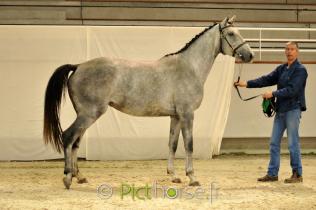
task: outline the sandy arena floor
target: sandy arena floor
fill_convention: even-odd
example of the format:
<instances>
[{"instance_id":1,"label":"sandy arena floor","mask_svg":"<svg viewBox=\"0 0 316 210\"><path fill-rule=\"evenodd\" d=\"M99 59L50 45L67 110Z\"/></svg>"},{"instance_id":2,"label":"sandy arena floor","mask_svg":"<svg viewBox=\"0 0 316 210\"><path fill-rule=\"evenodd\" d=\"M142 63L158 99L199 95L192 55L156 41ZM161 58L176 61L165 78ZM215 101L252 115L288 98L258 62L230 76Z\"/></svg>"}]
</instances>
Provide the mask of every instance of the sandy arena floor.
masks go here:
<instances>
[{"instance_id":1,"label":"sandy arena floor","mask_svg":"<svg viewBox=\"0 0 316 210\"><path fill-rule=\"evenodd\" d=\"M166 173L166 160L144 161L79 161L80 170L90 182L86 184L77 184L75 178L70 190L65 190L62 181L63 161L35 162L0 162L0 209L287 209L316 209L316 155L303 156L304 183L295 184L284 184L282 180L290 176L289 156L282 156L280 173L278 182L268 183L257 183L256 178L265 174L268 157L264 155L256 156L243 156L225 155L209 160L194 160L195 173L201 183L201 187L187 187L188 181L184 173L184 160L177 160L175 164L179 175L184 183L172 185ZM121 189L125 195L121 198ZM111 193L111 188L114 194L108 198ZM96 192L99 186L99 193Z\"/></svg>"}]
</instances>

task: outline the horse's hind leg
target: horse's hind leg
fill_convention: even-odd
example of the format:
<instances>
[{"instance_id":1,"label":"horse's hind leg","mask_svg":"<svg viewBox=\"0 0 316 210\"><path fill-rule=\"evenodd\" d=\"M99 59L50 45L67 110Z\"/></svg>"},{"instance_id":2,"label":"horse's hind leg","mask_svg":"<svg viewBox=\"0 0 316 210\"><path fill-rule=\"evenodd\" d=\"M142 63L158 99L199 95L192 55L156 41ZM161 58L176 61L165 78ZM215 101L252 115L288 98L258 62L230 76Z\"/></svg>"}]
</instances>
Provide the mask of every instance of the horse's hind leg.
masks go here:
<instances>
[{"instance_id":1,"label":"horse's hind leg","mask_svg":"<svg viewBox=\"0 0 316 210\"><path fill-rule=\"evenodd\" d=\"M178 117L179 116L171 116L171 121L169 139L169 155L168 162L167 173L171 175L171 181L175 183L181 183L181 179L177 177L175 172L174 165L175 154L177 149L178 144L178 140L180 131L180 121Z\"/></svg>"},{"instance_id":2,"label":"horse's hind leg","mask_svg":"<svg viewBox=\"0 0 316 210\"><path fill-rule=\"evenodd\" d=\"M86 178L80 173L77 161L77 154L82 136L80 136L75 142L73 145L72 150L72 156L73 168L73 172L72 176L77 178L77 183L82 184L82 183L86 183L88 182Z\"/></svg>"},{"instance_id":3,"label":"horse's hind leg","mask_svg":"<svg viewBox=\"0 0 316 210\"><path fill-rule=\"evenodd\" d=\"M63 132L63 143L64 147L65 165L64 173L66 176L63 180L64 184L67 189L69 189L71 184L72 178L74 172L73 163L73 153L72 155L73 149L73 145L77 139L83 135L85 131L100 115L92 117L92 116L85 115L81 115L79 114L74 122L67 130Z\"/></svg>"}]
</instances>

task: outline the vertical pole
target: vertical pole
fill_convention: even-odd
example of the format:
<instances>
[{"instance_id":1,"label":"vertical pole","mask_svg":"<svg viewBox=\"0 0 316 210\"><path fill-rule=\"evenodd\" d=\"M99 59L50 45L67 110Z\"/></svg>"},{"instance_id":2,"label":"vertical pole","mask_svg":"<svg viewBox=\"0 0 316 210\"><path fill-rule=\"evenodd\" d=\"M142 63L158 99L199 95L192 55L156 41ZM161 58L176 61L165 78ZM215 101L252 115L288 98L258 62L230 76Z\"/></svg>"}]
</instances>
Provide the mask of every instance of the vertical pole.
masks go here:
<instances>
[{"instance_id":1,"label":"vertical pole","mask_svg":"<svg viewBox=\"0 0 316 210\"><path fill-rule=\"evenodd\" d=\"M262 37L262 30L260 27L259 32L259 58L261 62L262 58L262 54L261 50L262 44L262 39L261 41Z\"/></svg>"}]
</instances>

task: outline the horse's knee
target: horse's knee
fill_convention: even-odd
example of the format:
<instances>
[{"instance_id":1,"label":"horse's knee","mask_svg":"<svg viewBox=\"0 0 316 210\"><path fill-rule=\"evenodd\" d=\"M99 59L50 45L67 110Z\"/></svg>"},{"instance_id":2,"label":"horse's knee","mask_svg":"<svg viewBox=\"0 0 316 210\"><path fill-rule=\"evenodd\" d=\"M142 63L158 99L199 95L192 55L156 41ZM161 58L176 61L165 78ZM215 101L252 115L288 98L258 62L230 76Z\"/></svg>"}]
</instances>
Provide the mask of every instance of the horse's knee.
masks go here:
<instances>
[{"instance_id":1,"label":"horse's knee","mask_svg":"<svg viewBox=\"0 0 316 210\"><path fill-rule=\"evenodd\" d=\"M178 144L177 142L173 142L172 147L172 152L175 153L176 153Z\"/></svg>"},{"instance_id":2,"label":"horse's knee","mask_svg":"<svg viewBox=\"0 0 316 210\"><path fill-rule=\"evenodd\" d=\"M186 153L191 154L193 153L193 139L191 138L189 139L185 139L184 142L184 146Z\"/></svg>"},{"instance_id":3,"label":"horse's knee","mask_svg":"<svg viewBox=\"0 0 316 210\"><path fill-rule=\"evenodd\" d=\"M169 148L172 153L175 153L177 151L178 141L174 141L176 140L172 141L169 143Z\"/></svg>"}]
</instances>

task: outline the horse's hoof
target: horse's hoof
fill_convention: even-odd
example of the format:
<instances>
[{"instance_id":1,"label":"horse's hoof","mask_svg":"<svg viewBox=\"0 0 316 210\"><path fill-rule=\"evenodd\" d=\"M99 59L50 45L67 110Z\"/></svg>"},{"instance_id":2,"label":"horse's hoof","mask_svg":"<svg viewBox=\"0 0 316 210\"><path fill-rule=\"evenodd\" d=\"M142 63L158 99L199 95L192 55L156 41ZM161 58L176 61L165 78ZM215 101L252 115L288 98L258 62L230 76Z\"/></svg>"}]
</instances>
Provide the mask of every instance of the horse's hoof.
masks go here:
<instances>
[{"instance_id":1,"label":"horse's hoof","mask_svg":"<svg viewBox=\"0 0 316 210\"><path fill-rule=\"evenodd\" d=\"M85 178L81 178L77 180L78 185L79 184L88 183L88 180Z\"/></svg>"},{"instance_id":2,"label":"horse's hoof","mask_svg":"<svg viewBox=\"0 0 316 210\"><path fill-rule=\"evenodd\" d=\"M64 185L66 189L70 189L70 186L71 184L67 178L68 177L64 177L63 180Z\"/></svg>"},{"instance_id":3,"label":"horse's hoof","mask_svg":"<svg viewBox=\"0 0 316 210\"><path fill-rule=\"evenodd\" d=\"M190 186L200 186L200 183L197 181L192 181L194 182L190 182L189 185Z\"/></svg>"},{"instance_id":4,"label":"horse's hoof","mask_svg":"<svg viewBox=\"0 0 316 210\"><path fill-rule=\"evenodd\" d=\"M63 179L63 182L66 189L70 189L70 187L72 180L72 174L71 173L67 174Z\"/></svg>"},{"instance_id":5,"label":"horse's hoof","mask_svg":"<svg viewBox=\"0 0 316 210\"><path fill-rule=\"evenodd\" d=\"M174 183L181 183L181 179L179 178L173 178L172 181Z\"/></svg>"}]
</instances>

